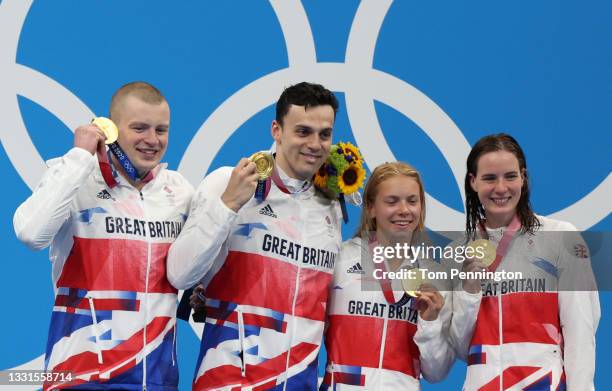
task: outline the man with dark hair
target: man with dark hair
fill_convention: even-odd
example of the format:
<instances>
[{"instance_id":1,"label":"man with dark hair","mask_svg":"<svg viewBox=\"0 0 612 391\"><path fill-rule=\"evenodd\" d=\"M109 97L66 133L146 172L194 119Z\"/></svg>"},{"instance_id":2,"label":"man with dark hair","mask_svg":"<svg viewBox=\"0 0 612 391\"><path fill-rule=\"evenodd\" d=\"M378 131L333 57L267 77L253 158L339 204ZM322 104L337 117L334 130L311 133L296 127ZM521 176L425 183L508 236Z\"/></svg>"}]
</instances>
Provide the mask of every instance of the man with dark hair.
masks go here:
<instances>
[{"instance_id":1,"label":"man with dark hair","mask_svg":"<svg viewBox=\"0 0 612 391\"><path fill-rule=\"evenodd\" d=\"M333 110L335 115L339 107L338 102L334 94L320 85L306 82L302 82L285 89L279 98L276 104L276 115L275 119L279 124L283 125L283 119L292 105L302 106L307 109L314 106L322 106L329 105Z\"/></svg>"},{"instance_id":2,"label":"man with dark hair","mask_svg":"<svg viewBox=\"0 0 612 391\"><path fill-rule=\"evenodd\" d=\"M308 83L300 83L285 89L277 104L277 118L272 122L271 133L276 143L275 168L263 186L254 162L244 157L234 168L220 168L207 176L197 190L185 228L170 250L168 261L168 278L175 287L184 290L202 281L205 292L206 321L194 381L195 390L241 387L271 388L303 390L317 388L317 358L323 334L326 303L334 265L341 241L339 205L313 188L313 176L328 157L332 141L332 131L338 104L333 94L322 86ZM258 186L270 190L254 197Z\"/></svg>"},{"instance_id":3,"label":"man with dark hair","mask_svg":"<svg viewBox=\"0 0 612 391\"><path fill-rule=\"evenodd\" d=\"M178 386L178 368L175 357L176 309L176 289L171 286L166 277L166 257L169 246L178 235L184 223L193 188L180 174L166 169L160 162L167 148L170 113L168 103L156 88L145 82L133 82L121 87L112 98L111 117L118 127L118 140L110 145L113 153L107 152L104 145L108 135L98 125L90 124L78 127L74 133L74 147L62 157L48 162L49 168L33 193L14 213L14 227L18 238L34 250L50 246L55 298L48 339L45 363L45 371L65 376L52 376L53 381L45 383L44 389L62 389L75 386L79 389L129 389L176 390Z\"/></svg>"}]
</instances>

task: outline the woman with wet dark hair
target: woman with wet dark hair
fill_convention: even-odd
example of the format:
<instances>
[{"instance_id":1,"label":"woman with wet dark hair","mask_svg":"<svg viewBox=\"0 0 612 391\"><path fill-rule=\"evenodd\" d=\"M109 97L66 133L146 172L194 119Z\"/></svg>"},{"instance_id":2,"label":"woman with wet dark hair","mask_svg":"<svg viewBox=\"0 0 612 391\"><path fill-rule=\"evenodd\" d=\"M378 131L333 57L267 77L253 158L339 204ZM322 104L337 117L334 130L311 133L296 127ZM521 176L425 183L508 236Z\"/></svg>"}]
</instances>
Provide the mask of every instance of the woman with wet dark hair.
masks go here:
<instances>
[{"instance_id":1,"label":"woman with wet dark hair","mask_svg":"<svg viewBox=\"0 0 612 391\"><path fill-rule=\"evenodd\" d=\"M528 178L526 159L523 151L515 139L509 135L501 133L495 135L485 136L472 148L467 160L467 174L464 182L466 198L466 231L471 238L475 238L478 225L483 223L487 220L485 210L478 193L472 186L472 182L476 177L479 158L490 152L499 152L513 162L515 158L519 169L509 173L509 179L520 184L520 190L519 197L515 197L509 204L505 213L501 216L497 213L489 213L491 218L503 217L499 224L509 223L511 218L516 214L520 220L522 233L534 233L540 226L540 222L533 211L530 202L530 188ZM513 160L508 154L515 155ZM491 158L498 155L490 155ZM493 223L489 220L489 226ZM510 186L515 190L514 186Z\"/></svg>"},{"instance_id":2,"label":"woman with wet dark hair","mask_svg":"<svg viewBox=\"0 0 612 391\"><path fill-rule=\"evenodd\" d=\"M525 278L497 281L475 279L463 281L462 289L454 291L454 298L480 300L479 311L457 342L457 352L468 364L464 390L542 389L580 391L594 389L593 381L595 364L595 334L600 315L599 301L594 282L587 248L573 225L536 215L531 208L527 164L524 152L513 137L503 133L483 137L473 147L468 157L465 181L466 205L466 234L468 242L477 239L487 240L493 250L490 265L483 259L470 259L462 269L492 272L521 272ZM467 316L471 312L460 312Z\"/></svg>"}]
</instances>

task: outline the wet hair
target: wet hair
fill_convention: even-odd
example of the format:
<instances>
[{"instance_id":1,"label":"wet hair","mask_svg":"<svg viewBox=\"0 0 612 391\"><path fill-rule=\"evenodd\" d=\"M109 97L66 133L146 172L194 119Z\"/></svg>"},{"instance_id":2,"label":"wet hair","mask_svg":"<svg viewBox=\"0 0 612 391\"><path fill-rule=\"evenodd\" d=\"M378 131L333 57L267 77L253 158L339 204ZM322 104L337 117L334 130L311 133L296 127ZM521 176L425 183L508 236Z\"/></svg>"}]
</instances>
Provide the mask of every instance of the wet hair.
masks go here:
<instances>
[{"instance_id":1,"label":"wet hair","mask_svg":"<svg viewBox=\"0 0 612 391\"><path fill-rule=\"evenodd\" d=\"M158 89L149 83L141 81L135 81L126 84L119 88L112 96L110 107L110 118L116 122L118 118L119 109L127 96L134 96L146 103L151 104L160 104L167 101Z\"/></svg>"},{"instance_id":2,"label":"wet hair","mask_svg":"<svg viewBox=\"0 0 612 391\"><path fill-rule=\"evenodd\" d=\"M410 165L401 161L382 164L376 167L369 177L365 186L363 194L363 202L360 223L354 236L361 236L366 235L377 230L376 220L370 214L370 209L374 204L380 184L389 179L399 176L403 176L415 180L419 187L419 192L421 207L421 212L417 227L417 231L423 231L425 218L425 193L423 183L419 172Z\"/></svg>"},{"instance_id":3,"label":"wet hair","mask_svg":"<svg viewBox=\"0 0 612 391\"><path fill-rule=\"evenodd\" d=\"M328 105L332 107L334 112L334 117L337 112L339 107L338 100L332 92L321 85L306 82L302 82L286 88L281 95L276 104L276 120L282 127L284 117L288 112L291 105L303 106L307 109L312 107Z\"/></svg>"},{"instance_id":4,"label":"wet hair","mask_svg":"<svg viewBox=\"0 0 612 391\"><path fill-rule=\"evenodd\" d=\"M465 203L466 217L466 233L468 238L475 238L477 229L479 224L484 224L486 217L485 211L478 197L478 194L471 188L471 177L476 177L478 161L481 156L487 153L499 151L505 151L511 153L517 158L519 165L519 171L523 178L523 185L521 191L521 196L517 205L517 214L521 223L521 233L534 233L541 225L530 205L530 190L527 166L525 155L522 149L516 140L510 135L502 133L483 136L473 147L468 156L466 164L467 170L464 183L466 199Z\"/></svg>"}]
</instances>

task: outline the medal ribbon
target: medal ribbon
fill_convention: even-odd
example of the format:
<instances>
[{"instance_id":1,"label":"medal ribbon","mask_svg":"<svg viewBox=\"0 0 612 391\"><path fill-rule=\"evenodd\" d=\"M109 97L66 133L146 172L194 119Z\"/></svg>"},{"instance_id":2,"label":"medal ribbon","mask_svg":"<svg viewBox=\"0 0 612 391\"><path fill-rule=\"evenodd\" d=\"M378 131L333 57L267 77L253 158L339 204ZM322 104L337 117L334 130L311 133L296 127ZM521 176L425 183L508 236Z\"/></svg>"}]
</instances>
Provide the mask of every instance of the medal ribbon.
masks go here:
<instances>
[{"instance_id":1,"label":"medal ribbon","mask_svg":"<svg viewBox=\"0 0 612 391\"><path fill-rule=\"evenodd\" d=\"M139 181L146 183L154 178L153 170L149 171L142 179L138 178L138 174L137 171L127 156L116 142L108 145L109 151L113 153L131 179L136 182ZM114 188L118 184L113 173L112 163L108 155L104 150L104 148L99 148L96 152L101 173L105 182L110 189Z\"/></svg>"},{"instance_id":2,"label":"medal ribbon","mask_svg":"<svg viewBox=\"0 0 612 391\"><path fill-rule=\"evenodd\" d=\"M345 224L348 223L348 213L347 211L345 198L343 193L339 193L338 196L339 203L340 203L343 220Z\"/></svg>"},{"instance_id":3,"label":"medal ribbon","mask_svg":"<svg viewBox=\"0 0 612 391\"><path fill-rule=\"evenodd\" d=\"M273 171L271 178L275 185L283 192L287 194L294 194L307 191L313 184L312 180L307 187L293 193L285 186L276 170ZM348 221L348 216L344 194L340 193L338 196L339 203L340 203L343 220L346 224ZM269 191L269 184L263 198L264 200ZM260 187L260 183L258 183L256 194L256 198Z\"/></svg>"},{"instance_id":4,"label":"medal ribbon","mask_svg":"<svg viewBox=\"0 0 612 391\"><path fill-rule=\"evenodd\" d=\"M309 183L307 187L303 188L298 191L294 192L291 192L285 185L279 175L276 169L274 169L271 178L274 183L283 193L290 194L295 194L307 191L312 185L312 182Z\"/></svg>"},{"instance_id":5,"label":"medal ribbon","mask_svg":"<svg viewBox=\"0 0 612 391\"><path fill-rule=\"evenodd\" d=\"M114 188L118 184L113 175L113 172L109 157L103 147L97 149L96 153L101 173L105 182L110 189Z\"/></svg>"},{"instance_id":6,"label":"medal ribbon","mask_svg":"<svg viewBox=\"0 0 612 391\"><path fill-rule=\"evenodd\" d=\"M488 269L493 272L495 271L505 256L508 250L509 245L511 241L514 237L517 231L521 228L521 224L519 219L517 215L515 215L505 231L496 249L496 257L493 263L489 267ZM489 238L488 234L485 228L482 224L479 224L479 229L480 233L483 238L488 240Z\"/></svg>"},{"instance_id":7,"label":"medal ribbon","mask_svg":"<svg viewBox=\"0 0 612 391\"><path fill-rule=\"evenodd\" d=\"M111 151L115 156L128 176L134 181L138 181L139 177L137 169L133 165L127 156L121 148L117 142L115 142L108 145L108 146Z\"/></svg>"},{"instance_id":8,"label":"medal ribbon","mask_svg":"<svg viewBox=\"0 0 612 391\"><path fill-rule=\"evenodd\" d=\"M255 196L257 200L262 201L266 199L271 187L271 182L270 178L265 178L267 179L259 179L257 183L256 191L255 192Z\"/></svg>"},{"instance_id":9,"label":"medal ribbon","mask_svg":"<svg viewBox=\"0 0 612 391\"><path fill-rule=\"evenodd\" d=\"M386 300L390 305L401 306L405 305L411 298L405 291L399 301L396 302L391 283L388 278L378 279L380 285L384 296ZM378 264L375 264L375 269L380 270L383 272L387 272L386 267L384 261ZM377 242L375 241L370 241L369 245L371 254L373 248Z\"/></svg>"}]
</instances>

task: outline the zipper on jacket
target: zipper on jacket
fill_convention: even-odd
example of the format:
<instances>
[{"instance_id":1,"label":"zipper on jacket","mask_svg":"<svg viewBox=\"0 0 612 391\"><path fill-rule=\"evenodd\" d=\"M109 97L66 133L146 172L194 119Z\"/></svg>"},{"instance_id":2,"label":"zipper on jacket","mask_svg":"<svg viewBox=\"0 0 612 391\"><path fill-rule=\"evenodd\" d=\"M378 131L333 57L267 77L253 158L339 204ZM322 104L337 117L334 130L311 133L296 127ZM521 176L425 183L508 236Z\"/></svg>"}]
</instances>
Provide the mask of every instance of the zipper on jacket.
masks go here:
<instances>
[{"instance_id":1,"label":"zipper on jacket","mask_svg":"<svg viewBox=\"0 0 612 391\"><path fill-rule=\"evenodd\" d=\"M147 241L147 262L145 280L144 304L144 308L143 343L143 378L142 382L143 388L146 391L147 377L147 333L148 311L148 294L149 278L151 263L151 254L152 252L151 247L152 245L150 241ZM144 199L142 191L138 190L140 195L141 201L145 201ZM147 216L146 215L145 206L144 202L142 203L143 211L143 215Z\"/></svg>"},{"instance_id":2,"label":"zipper on jacket","mask_svg":"<svg viewBox=\"0 0 612 391\"><path fill-rule=\"evenodd\" d=\"M177 328L178 326L176 320L175 320L173 336L172 356L172 365L174 366L176 365L175 358L177 346L176 343L176 338Z\"/></svg>"},{"instance_id":3,"label":"zipper on jacket","mask_svg":"<svg viewBox=\"0 0 612 391\"><path fill-rule=\"evenodd\" d=\"M241 362L241 373L242 377L246 377L246 364L245 349L244 342L245 336L244 323L242 311L240 308L237 308L238 324L239 341L241 354L242 355Z\"/></svg>"},{"instance_id":4,"label":"zipper on jacket","mask_svg":"<svg viewBox=\"0 0 612 391\"><path fill-rule=\"evenodd\" d=\"M93 299L92 297L88 295L87 298L89 303L90 309L92 315L93 327L94 333L93 331L96 346L98 362L98 364L103 364L102 354L100 345L99 344L99 334L97 318L94 305Z\"/></svg>"},{"instance_id":5,"label":"zipper on jacket","mask_svg":"<svg viewBox=\"0 0 612 391\"><path fill-rule=\"evenodd\" d=\"M331 364L331 381L330 390L334 391L334 366L333 361L329 364Z\"/></svg>"},{"instance_id":6,"label":"zipper on jacket","mask_svg":"<svg viewBox=\"0 0 612 391\"><path fill-rule=\"evenodd\" d=\"M292 315L292 322L291 333L289 336L289 346L287 352L287 356L285 370L283 376L285 376L284 386L283 387L283 391L285 391L287 386L288 381L287 376L290 357L292 344L293 335L295 334L296 321L295 320L295 308L297 300L297 297L299 293L299 284L301 272L301 268L298 264L298 268L296 278L295 291L293 299L291 315Z\"/></svg>"},{"instance_id":7,"label":"zipper on jacket","mask_svg":"<svg viewBox=\"0 0 612 391\"><path fill-rule=\"evenodd\" d=\"M503 361L503 324L502 301L502 295L499 291L498 303L499 321L499 355L500 369L499 373L500 381L500 391L504 391L503 384L503 370L504 366Z\"/></svg>"},{"instance_id":8,"label":"zipper on jacket","mask_svg":"<svg viewBox=\"0 0 612 391\"><path fill-rule=\"evenodd\" d=\"M381 349L379 359L378 369L382 369L384 354L386 346L386 336L388 321L387 317L384 318L382 337L381 345Z\"/></svg>"},{"instance_id":9,"label":"zipper on jacket","mask_svg":"<svg viewBox=\"0 0 612 391\"><path fill-rule=\"evenodd\" d=\"M149 277L151 258L151 244L149 241L147 244L147 265L145 281L144 307L144 318L143 341L143 390L146 390L147 368L147 329L148 307L148 289Z\"/></svg>"}]
</instances>

